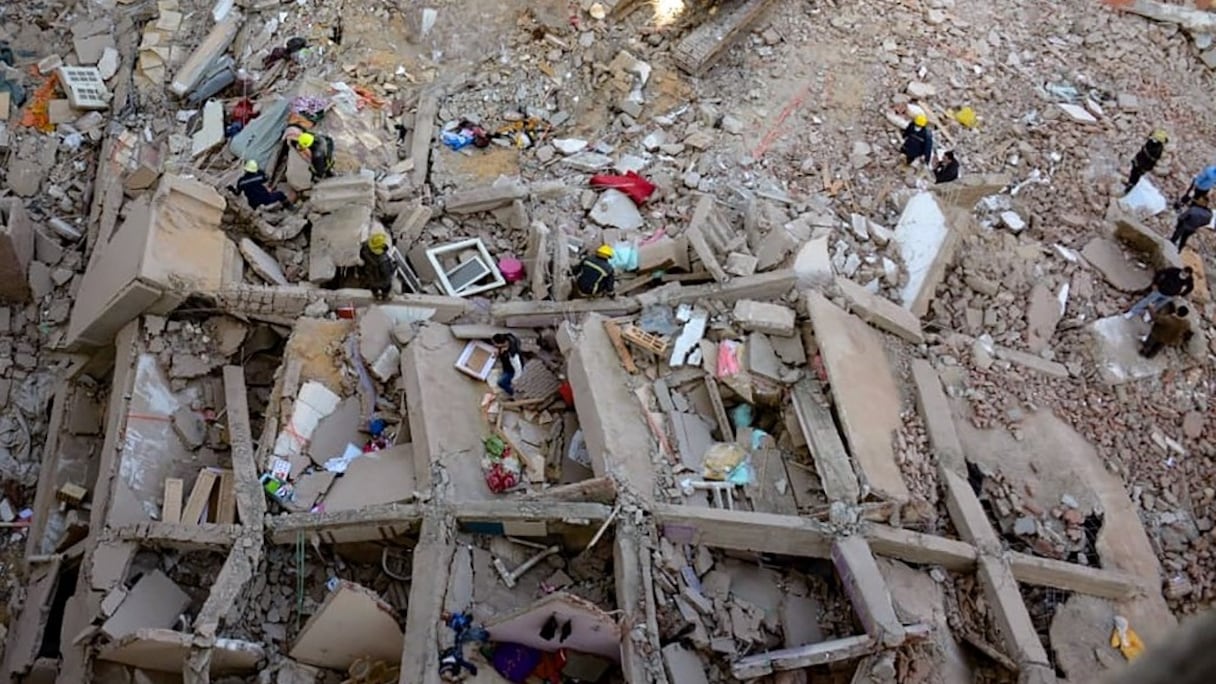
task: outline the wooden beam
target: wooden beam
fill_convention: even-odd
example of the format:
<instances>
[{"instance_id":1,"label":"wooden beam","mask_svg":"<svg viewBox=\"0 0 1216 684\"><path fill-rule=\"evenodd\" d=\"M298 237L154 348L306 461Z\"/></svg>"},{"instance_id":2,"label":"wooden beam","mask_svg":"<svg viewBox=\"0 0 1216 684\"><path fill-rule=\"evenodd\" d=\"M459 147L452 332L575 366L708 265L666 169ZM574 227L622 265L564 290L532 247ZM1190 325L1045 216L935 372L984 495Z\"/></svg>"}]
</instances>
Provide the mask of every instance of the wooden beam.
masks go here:
<instances>
[{"instance_id":1,"label":"wooden beam","mask_svg":"<svg viewBox=\"0 0 1216 684\"><path fill-rule=\"evenodd\" d=\"M167 523L177 523L181 522L184 490L184 481L179 478L166 478L164 484L163 502L161 520Z\"/></svg>"},{"instance_id":2,"label":"wooden beam","mask_svg":"<svg viewBox=\"0 0 1216 684\"><path fill-rule=\"evenodd\" d=\"M638 370L630 351L623 341L621 328L616 322L610 319L604 319L603 325L606 332L626 371L631 374L636 374Z\"/></svg>"},{"instance_id":3,"label":"wooden beam","mask_svg":"<svg viewBox=\"0 0 1216 684\"><path fill-rule=\"evenodd\" d=\"M809 448L822 485L829 500L854 504L859 500L860 488L851 460L828 407L826 396L817 382L805 376L795 384L791 391L792 404L806 442Z\"/></svg>"},{"instance_id":4,"label":"wooden beam","mask_svg":"<svg viewBox=\"0 0 1216 684\"><path fill-rule=\"evenodd\" d=\"M199 524L214 487L219 477L217 473L209 469L205 468L200 470L190 494L188 501L182 513L182 523L191 525Z\"/></svg>"},{"instance_id":5,"label":"wooden beam","mask_svg":"<svg viewBox=\"0 0 1216 684\"><path fill-rule=\"evenodd\" d=\"M1142 594L1149 589L1137 577L1116 571L1082 566L1062 561L1034 556L1019 552L1008 552L1006 556L1014 576L1019 582L1091 595L1112 600L1121 600Z\"/></svg>"},{"instance_id":6,"label":"wooden beam","mask_svg":"<svg viewBox=\"0 0 1216 684\"><path fill-rule=\"evenodd\" d=\"M236 501L234 487L234 475L232 470L223 470L220 474L218 488L218 497L217 510L215 522L219 524L232 524L236 522Z\"/></svg>"},{"instance_id":7,"label":"wooden beam","mask_svg":"<svg viewBox=\"0 0 1216 684\"><path fill-rule=\"evenodd\" d=\"M805 557L830 558L833 533L820 522L801 517L664 504L656 504L652 512L663 533L672 541L704 545L727 549L755 551Z\"/></svg>"},{"instance_id":8,"label":"wooden beam","mask_svg":"<svg viewBox=\"0 0 1216 684\"><path fill-rule=\"evenodd\" d=\"M968 543L874 523L870 523L865 528L863 534L875 554L894 558L916 564L939 565L949 570L968 571L975 568L978 554L975 548Z\"/></svg>"}]
</instances>

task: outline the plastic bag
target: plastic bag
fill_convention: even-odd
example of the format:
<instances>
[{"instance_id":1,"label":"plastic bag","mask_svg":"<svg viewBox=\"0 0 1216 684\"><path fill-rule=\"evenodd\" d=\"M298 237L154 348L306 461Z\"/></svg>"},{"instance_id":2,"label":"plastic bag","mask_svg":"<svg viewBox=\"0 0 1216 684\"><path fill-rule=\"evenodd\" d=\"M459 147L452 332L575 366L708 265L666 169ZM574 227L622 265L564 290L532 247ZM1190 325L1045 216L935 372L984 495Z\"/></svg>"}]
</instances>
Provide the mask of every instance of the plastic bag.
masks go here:
<instances>
[{"instance_id":1,"label":"plastic bag","mask_svg":"<svg viewBox=\"0 0 1216 684\"><path fill-rule=\"evenodd\" d=\"M742 370L742 366L739 358L743 345L737 341L727 340L720 344L718 350L716 374L717 378L723 378L733 376L739 374Z\"/></svg>"},{"instance_id":2,"label":"plastic bag","mask_svg":"<svg viewBox=\"0 0 1216 684\"><path fill-rule=\"evenodd\" d=\"M598 188L613 188L619 190L628 196L635 204L640 206L652 195L656 188L654 184L632 171L628 171L625 175L605 174L593 175L590 180L590 186Z\"/></svg>"},{"instance_id":3,"label":"plastic bag","mask_svg":"<svg viewBox=\"0 0 1216 684\"><path fill-rule=\"evenodd\" d=\"M708 480L725 480L737 466L745 460L747 453L742 446L732 443L715 443L706 452L703 459L703 477Z\"/></svg>"}]
</instances>

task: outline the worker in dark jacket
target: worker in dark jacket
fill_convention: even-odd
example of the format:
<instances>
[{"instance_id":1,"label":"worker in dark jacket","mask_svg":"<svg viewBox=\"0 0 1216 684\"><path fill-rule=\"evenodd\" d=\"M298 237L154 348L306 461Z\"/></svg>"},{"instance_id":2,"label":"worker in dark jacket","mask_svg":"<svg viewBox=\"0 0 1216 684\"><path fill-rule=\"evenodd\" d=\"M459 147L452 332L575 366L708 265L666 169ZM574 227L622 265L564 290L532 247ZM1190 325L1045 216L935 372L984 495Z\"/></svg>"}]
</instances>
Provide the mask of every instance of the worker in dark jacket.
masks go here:
<instances>
[{"instance_id":1,"label":"worker in dark jacket","mask_svg":"<svg viewBox=\"0 0 1216 684\"><path fill-rule=\"evenodd\" d=\"M498 386L509 396L514 396L513 380L523 371L520 342L516 335L509 333L500 333L492 335L491 340L498 352L498 357L503 368L498 381Z\"/></svg>"},{"instance_id":2,"label":"worker in dark jacket","mask_svg":"<svg viewBox=\"0 0 1216 684\"><path fill-rule=\"evenodd\" d=\"M1162 156L1165 145L1168 141L1168 135L1164 130L1156 129L1134 157L1130 173L1124 191L1126 193L1131 191L1134 186L1138 183L1142 176L1152 171Z\"/></svg>"},{"instance_id":3,"label":"worker in dark jacket","mask_svg":"<svg viewBox=\"0 0 1216 684\"><path fill-rule=\"evenodd\" d=\"M296 143L298 150L309 160L314 180L332 177L334 144L333 139L327 135L304 132L299 134Z\"/></svg>"},{"instance_id":4,"label":"worker in dark jacket","mask_svg":"<svg viewBox=\"0 0 1216 684\"><path fill-rule=\"evenodd\" d=\"M912 163L919 158L923 158L927 166L931 162L933 147L933 139L932 132L928 127L928 118L924 113L916 114L912 122L907 125L903 132L903 142L902 151L908 164Z\"/></svg>"},{"instance_id":5,"label":"worker in dark jacket","mask_svg":"<svg viewBox=\"0 0 1216 684\"><path fill-rule=\"evenodd\" d=\"M935 183L944 183L953 181L958 179L959 173L959 163L954 155L953 151L945 151L943 159L934 166Z\"/></svg>"},{"instance_id":6,"label":"worker in dark jacket","mask_svg":"<svg viewBox=\"0 0 1216 684\"><path fill-rule=\"evenodd\" d=\"M251 208L256 209L260 207L280 203L289 208L291 204L286 194L281 191L270 191L267 186L267 178L264 172L260 171L257 161L248 159L244 167L245 172L237 182L236 188L246 199Z\"/></svg>"},{"instance_id":7,"label":"worker in dark jacket","mask_svg":"<svg viewBox=\"0 0 1216 684\"><path fill-rule=\"evenodd\" d=\"M1209 200L1207 196L1195 198L1189 207L1178 216L1175 229L1170 240L1181 252L1189 238L1201 228L1212 223L1213 213L1209 206Z\"/></svg>"},{"instance_id":8,"label":"worker in dark jacket","mask_svg":"<svg viewBox=\"0 0 1216 684\"><path fill-rule=\"evenodd\" d=\"M362 246L360 252L360 258L363 264L365 277L368 285L376 299L386 299L391 292L395 273L395 267L388 253L388 236L380 231L371 234L367 241Z\"/></svg>"},{"instance_id":9,"label":"worker in dark jacket","mask_svg":"<svg viewBox=\"0 0 1216 684\"><path fill-rule=\"evenodd\" d=\"M1143 341L1140 351L1140 355L1151 359L1165 346L1186 345L1194 335L1188 318L1189 310L1184 306L1175 306L1172 302L1166 304L1153 314L1151 331Z\"/></svg>"},{"instance_id":10,"label":"worker in dark jacket","mask_svg":"<svg viewBox=\"0 0 1216 684\"><path fill-rule=\"evenodd\" d=\"M613 248L607 245L601 245L594 254L583 259L578 266L575 273L575 286L581 295L587 297L596 297L606 295L612 296L615 290L615 280L614 269L610 262L615 254Z\"/></svg>"},{"instance_id":11,"label":"worker in dark jacket","mask_svg":"<svg viewBox=\"0 0 1216 684\"><path fill-rule=\"evenodd\" d=\"M1188 266L1183 268L1171 267L1165 268L1156 272L1148 292L1125 314L1126 319L1142 315L1145 311L1156 310L1176 297L1184 297L1194 290L1193 269Z\"/></svg>"}]
</instances>

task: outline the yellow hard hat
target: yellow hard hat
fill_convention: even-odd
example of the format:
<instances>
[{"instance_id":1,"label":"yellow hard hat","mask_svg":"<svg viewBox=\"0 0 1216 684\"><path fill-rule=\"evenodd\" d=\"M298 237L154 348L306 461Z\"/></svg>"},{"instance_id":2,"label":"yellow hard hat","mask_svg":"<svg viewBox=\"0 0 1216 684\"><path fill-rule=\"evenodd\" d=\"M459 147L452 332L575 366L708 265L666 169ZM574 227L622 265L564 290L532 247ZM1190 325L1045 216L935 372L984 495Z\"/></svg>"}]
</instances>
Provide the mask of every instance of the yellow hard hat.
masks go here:
<instances>
[{"instance_id":1,"label":"yellow hard hat","mask_svg":"<svg viewBox=\"0 0 1216 684\"><path fill-rule=\"evenodd\" d=\"M928 123L928 119L926 115L922 113L923 114L916 114L913 120L916 126L925 127Z\"/></svg>"},{"instance_id":2,"label":"yellow hard hat","mask_svg":"<svg viewBox=\"0 0 1216 684\"><path fill-rule=\"evenodd\" d=\"M597 248L596 255L606 259L610 259L614 257L615 253L614 249L608 245L602 245Z\"/></svg>"},{"instance_id":3,"label":"yellow hard hat","mask_svg":"<svg viewBox=\"0 0 1216 684\"><path fill-rule=\"evenodd\" d=\"M384 233L376 232L371 235L368 240L369 249L375 254L379 255L384 253L388 246L388 236Z\"/></svg>"},{"instance_id":4,"label":"yellow hard hat","mask_svg":"<svg viewBox=\"0 0 1216 684\"><path fill-rule=\"evenodd\" d=\"M1168 142L1168 135L1165 130L1161 129L1157 129L1151 134L1151 138L1155 141L1160 143L1164 143Z\"/></svg>"},{"instance_id":5,"label":"yellow hard hat","mask_svg":"<svg viewBox=\"0 0 1216 684\"><path fill-rule=\"evenodd\" d=\"M310 148L315 139L314 135L307 132L305 132L300 134L297 140L297 143L301 148L306 149Z\"/></svg>"},{"instance_id":6,"label":"yellow hard hat","mask_svg":"<svg viewBox=\"0 0 1216 684\"><path fill-rule=\"evenodd\" d=\"M244 170L249 173L255 173L259 171L259 166L256 160L247 160L244 166Z\"/></svg>"}]
</instances>

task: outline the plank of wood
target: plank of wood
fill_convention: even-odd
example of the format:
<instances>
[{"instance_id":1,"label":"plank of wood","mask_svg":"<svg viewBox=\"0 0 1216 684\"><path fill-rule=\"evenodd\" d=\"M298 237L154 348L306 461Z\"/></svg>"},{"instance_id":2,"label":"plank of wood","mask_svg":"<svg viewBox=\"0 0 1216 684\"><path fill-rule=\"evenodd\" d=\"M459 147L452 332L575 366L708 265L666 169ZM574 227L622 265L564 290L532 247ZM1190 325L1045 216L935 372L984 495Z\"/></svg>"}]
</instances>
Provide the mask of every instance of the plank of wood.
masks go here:
<instances>
[{"instance_id":1,"label":"plank of wood","mask_svg":"<svg viewBox=\"0 0 1216 684\"><path fill-rule=\"evenodd\" d=\"M774 0L747 0L738 4L733 10L720 12L709 20L703 23L687 35L673 50L673 55L677 65L691 75L700 75L719 58L740 36L744 35L749 27L756 22L767 8L773 4Z\"/></svg>"},{"instance_id":2,"label":"plank of wood","mask_svg":"<svg viewBox=\"0 0 1216 684\"><path fill-rule=\"evenodd\" d=\"M236 511L235 478L232 470L224 470L220 473L218 493L218 503L215 523L220 524L232 524L236 522Z\"/></svg>"},{"instance_id":3,"label":"plank of wood","mask_svg":"<svg viewBox=\"0 0 1216 684\"><path fill-rule=\"evenodd\" d=\"M201 469L192 489L187 503L182 513L181 523L192 525L198 524L210 498L213 489L219 477L218 473L208 469Z\"/></svg>"},{"instance_id":4,"label":"plank of wood","mask_svg":"<svg viewBox=\"0 0 1216 684\"><path fill-rule=\"evenodd\" d=\"M164 484L164 499L161 520L167 523L180 523L183 503L184 484L183 480L179 478L166 478Z\"/></svg>"},{"instance_id":5,"label":"plank of wood","mask_svg":"<svg viewBox=\"0 0 1216 684\"><path fill-rule=\"evenodd\" d=\"M718 384L715 378L709 375L705 375L705 383L719 428L721 441L726 442L731 442L735 441L735 437L733 427L727 415Z\"/></svg>"},{"instance_id":6,"label":"plank of wood","mask_svg":"<svg viewBox=\"0 0 1216 684\"><path fill-rule=\"evenodd\" d=\"M758 512L797 516L798 508L790 487L790 480L787 474L783 455L781 451L776 449L758 449L751 452L752 464L755 476L755 482L746 486L745 491L752 500L754 510ZM777 483L783 480L786 483L779 488Z\"/></svg>"},{"instance_id":7,"label":"plank of wood","mask_svg":"<svg viewBox=\"0 0 1216 684\"><path fill-rule=\"evenodd\" d=\"M809 446L822 485L830 501L857 502L860 494L860 488L848 453L833 420L821 387L809 377L805 377L794 385L791 397L805 439Z\"/></svg>"},{"instance_id":8,"label":"plank of wood","mask_svg":"<svg viewBox=\"0 0 1216 684\"><path fill-rule=\"evenodd\" d=\"M631 374L636 374L638 370L631 353L623 341L621 328L617 323L611 320L605 320L603 324L606 331L614 348L617 352L627 372Z\"/></svg>"}]
</instances>

